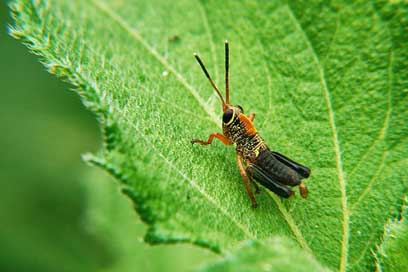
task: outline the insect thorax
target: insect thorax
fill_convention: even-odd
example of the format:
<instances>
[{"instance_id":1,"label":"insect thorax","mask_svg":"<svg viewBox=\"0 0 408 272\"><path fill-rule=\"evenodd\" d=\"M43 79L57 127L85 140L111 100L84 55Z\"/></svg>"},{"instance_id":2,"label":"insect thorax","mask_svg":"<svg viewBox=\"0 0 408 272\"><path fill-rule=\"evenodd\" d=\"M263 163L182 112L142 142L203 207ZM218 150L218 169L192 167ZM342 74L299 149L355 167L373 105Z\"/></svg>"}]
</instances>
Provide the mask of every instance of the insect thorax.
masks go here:
<instances>
[{"instance_id":1,"label":"insect thorax","mask_svg":"<svg viewBox=\"0 0 408 272\"><path fill-rule=\"evenodd\" d=\"M264 141L257 132L252 132L237 116L231 123L227 125L224 122L223 126L223 130L224 134L236 144L236 151L243 155L244 160L248 160L252 162L256 159L262 150L267 149L267 147L264 142Z\"/></svg>"}]
</instances>

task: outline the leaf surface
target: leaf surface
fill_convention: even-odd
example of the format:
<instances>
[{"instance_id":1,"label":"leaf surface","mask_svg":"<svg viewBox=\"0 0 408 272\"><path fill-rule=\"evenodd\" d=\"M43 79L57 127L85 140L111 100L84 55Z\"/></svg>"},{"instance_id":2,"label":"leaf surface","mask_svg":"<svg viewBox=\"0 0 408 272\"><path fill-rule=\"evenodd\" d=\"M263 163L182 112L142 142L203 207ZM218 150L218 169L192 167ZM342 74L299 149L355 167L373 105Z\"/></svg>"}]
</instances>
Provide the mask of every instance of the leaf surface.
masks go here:
<instances>
[{"instance_id":1,"label":"leaf surface","mask_svg":"<svg viewBox=\"0 0 408 272\"><path fill-rule=\"evenodd\" d=\"M102 126L105 145L98 157L88 156L88 160L101 166L122 181L122 189L133 201L140 216L150 227L145 239L152 243L175 242L190 242L224 253L244 240L263 240L275 235L290 236L303 248L326 266L338 270L367 271L375 266L371 251L380 240L384 224L398 213L407 188L407 104L408 60L407 13L402 3L297 2L228 1L221 3L217 1L103 1L13 1L12 7L16 22L11 35L23 40L34 53L39 54L49 70L73 84L89 108L97 114ZM231 63L231 101L242 106L246 112L256 112L255 126L271 148L309 166L313 176L306 181L310 192L309 198L304 200L297 196L285 201L264 190L257 198L259 209L252 210L236 166L234 150L217 142L210 146L191 146L190 138L206 139L211 132L220 131L221 113L219 102L192 56L192 52L199 52L221 90L223 85L223 42L226 38L230 41Z\"/></svg>"},{"instance_id":2,"label":"leaf surface","mask_svg":"<svg viewBox=\"0 0 408 272\"><path fill-rule=\"evenodd\" d=\"M239 247L227 255L223 260L207 265L199 270L197 271L208 272L219 272L237 271L241 272L248 271L282 271L280 272L293 271L303 272L312 271L329 271L320 265L312 258L295 246L292 241L281 237L273 237L264 241L247 241L240 244Z\"/></svg>"}]
</instances>

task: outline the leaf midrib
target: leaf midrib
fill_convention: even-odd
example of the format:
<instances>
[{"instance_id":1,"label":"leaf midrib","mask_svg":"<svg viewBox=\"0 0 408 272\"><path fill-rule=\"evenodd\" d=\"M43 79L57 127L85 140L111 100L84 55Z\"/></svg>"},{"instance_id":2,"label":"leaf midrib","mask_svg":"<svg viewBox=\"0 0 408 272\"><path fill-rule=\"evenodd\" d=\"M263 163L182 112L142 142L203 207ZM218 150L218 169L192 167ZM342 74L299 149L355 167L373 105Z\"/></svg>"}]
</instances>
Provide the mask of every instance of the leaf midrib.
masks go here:
<instances>
[{"instance_id":1,"label":"leaf midrib","mask_svg":"<svg viewBox=\"0 0 408 272\"><path fill-rule=\"evenodd\" d=\"M195 89L186 81L182 75L177 72L175 68L174 68L162 57L141 37L139 33L132 28L122 17L114 12L105 4L97 0L93 0L93 2L97 8L106 14L114 21L118 24L130 35L142 44L162 65L168 69L193 96L204 110L210 116L212 121L220 128L221 127L217 118L214 112L210 111L208 105L203 101L201 97ZM290 214L286 210L284 206L280 204L276 198L273 198L280 210L288 225L294 234L296 239L301 246L311 254L313 254L309 247L306 241L294 222ZM248 233L254 238L256 237L251 234L248 230L243 232L247 235ZM162 159L165 159L165 155L161 155ZM193 186L194 189L199 189L197 185L197 188ZM215 200L211 203L215 205ZM229 218L233 218L231 214ZM235 219L234 223L238 223ZM243 229L237 225L241 230ZM168 161L166 158L166 164ZM282 213L284 209L285 213ZM198 192L202 193L201 190ZM182 176L185 178L185 175ZM192 183L189 184L193 185Z\"/></svg>"},{"instance_id":2,"label":"leaf midrib","mask_svg":"<svg viewBox=\"0 0 408 272\"><path fill-rule=\"evenodd\" d=\"M340 144L338 140L338 135L335 121L335 117L332 105L330 91L325 78L324 69L314 49L310 40L291 10L290 6L288 7L290 14L298 29L302 34L313 56L315 62L319 70L320 80L324 90L325 98L329 112L329 117L333 135L333 139L336 155L336 163L342 199L343 217L343 233L341 249L341 255L339 271L346 271L349 265L354 266L364 255L370 243L368 241L363 251L354 263L348 263L349 235L349 229L350 215L354 208L365 196L370 190L373 183L378 177L385 165L386 158L388 154L385 150L382 152L380 164L364 190L359 196L357 200L353 203L348 203L345 185L346 185L346 180L344 176L344 172L342 162ZM360 163L371 151L377 143L384 140L386 136L392 111L391 94L393 83L393 64L394 54L391 47L389 54L388 75L387 102L387 110L384 118L383 125L376 138L351 171L349 177L354 173ZM339 25L337 21L335 32L329 47L329 51L339 27ZM371 234L369 241L372 239L373 234Z\"/></svg>"},{"instance_id":3,"label":"leaf midrib","mask_svg":"<svg viewBox=\"0 0 408 272\"><path fill-rule=\"evenodd\" d=\"M202 108L210 115L212 121L219 127L220 127L219 121L214 112L209 110L209 107L205 101L201 97L195 89L195 88L190 85L181 74L178 73L175 68L168 63L163 57L142 38L140 34L136 31L121 17L117 14L111 11L107 5L97 0L93 0L93 2L97 8L106 14L115 22L121 26L132 37L142 44L145 49L150 53L166 68L174 75L177 79L193 96L197 101Z\"/></svg>"},{"instance_id":4,"label":"leaf midrib","mask_svg":"<svg viewBox=\"0 0 408 272\"><path fill-rule=\"evenodd\" d=\"M332 105L331 96L325 77L324 69L307 34L303 29L290 7L287 5L289 15L295 26L302 35L313 57L315 63L319 70L320 82L324 90L324 94L329 116L329 120L333 136L333 143L335 152L336 164L339 186L341 194L341 198L343 214L343 223L342 221L343 231L341 249L340 264L339 271L346 271L348 258L349 229L349 214L345 184L346 184L342 162L340 144L338 138L337 128L336 126L334 113Z\"/></svg>"}]
</instances>

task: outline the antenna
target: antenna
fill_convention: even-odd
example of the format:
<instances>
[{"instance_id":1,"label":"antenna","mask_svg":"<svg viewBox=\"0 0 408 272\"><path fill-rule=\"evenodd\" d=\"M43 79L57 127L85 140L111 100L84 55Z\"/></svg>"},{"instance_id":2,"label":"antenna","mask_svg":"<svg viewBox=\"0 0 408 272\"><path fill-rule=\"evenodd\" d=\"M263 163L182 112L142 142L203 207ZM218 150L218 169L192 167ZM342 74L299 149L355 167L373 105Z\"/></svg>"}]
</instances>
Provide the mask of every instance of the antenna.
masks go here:
<instances>
[{"instance_id":1,"label":"antenna","mask_svg":"<svg viewBox=\"0 0 408 272\"><path fill-rule=\"evenodd\" d=\"M210 76L203 63L197 53L194 53L194 56L198 62L207 78L212 86L213 88L216 92L220 98L221 100L223 109L225 109L226 108L226 104L224 100L221 95L221 94L213 81Z\"/></svg>"},{"instance_id":2,"label":"antenna","mask_svg":"<svg viewBox=\"0 0 408 272\"><path fill-rule=\"evenodd\" d=\"M225 75L226 93L226 103L229 104L229 45L227 39L225 42Z\"/></svg>"}]
</instances>

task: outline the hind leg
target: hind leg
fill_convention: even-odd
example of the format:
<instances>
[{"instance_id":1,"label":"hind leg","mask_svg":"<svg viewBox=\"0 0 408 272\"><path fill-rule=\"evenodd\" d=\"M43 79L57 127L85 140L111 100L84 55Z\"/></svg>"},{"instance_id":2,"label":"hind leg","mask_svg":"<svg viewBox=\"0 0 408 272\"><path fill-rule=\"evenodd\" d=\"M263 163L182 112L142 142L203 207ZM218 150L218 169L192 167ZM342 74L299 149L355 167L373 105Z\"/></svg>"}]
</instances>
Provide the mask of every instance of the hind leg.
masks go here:
<instances>
[{"instance_id":1,"label":"hind leg","mask_svg":"<svg viewBox=\"0 0 408 272\"><path fill-rule=\"evenodd\" d=\"M237 163L243 180L249 197L251 201L253 209L254 208L258 207L257 206L256 200L252 191L249 183L249 179L244 167L242 163L242 157L241 155L237 153Z\"/></svg>"},{"instance_id":2,"label":"hind leg","mask_svg":"<svg viewBox=\"0 0 408 272\"><path fill-rule=\"evenodd\" d=\"M301 181L299 185L299 190L302 197L302 198L306 198L308 194L308 190L305 184Z\"/></svg>"}]
</instances>

